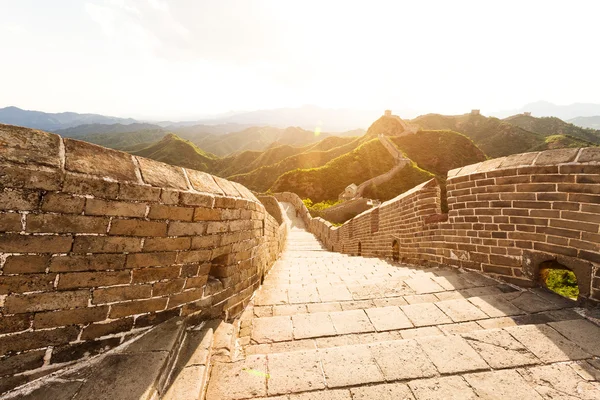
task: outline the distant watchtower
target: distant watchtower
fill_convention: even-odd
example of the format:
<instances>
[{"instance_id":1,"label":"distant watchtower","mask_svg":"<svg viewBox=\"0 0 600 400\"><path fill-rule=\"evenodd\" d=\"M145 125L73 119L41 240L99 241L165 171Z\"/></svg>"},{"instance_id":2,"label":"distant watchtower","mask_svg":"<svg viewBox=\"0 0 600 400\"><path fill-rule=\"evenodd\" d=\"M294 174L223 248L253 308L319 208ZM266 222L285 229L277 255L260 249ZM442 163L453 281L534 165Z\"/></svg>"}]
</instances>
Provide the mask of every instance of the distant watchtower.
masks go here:
<instances>
[{"instance_id":1,"label":"distant watchtower","mask_svg":"<svg viewBox=\"0 0 600 400\"><path fill-rule=\"evenodd\" d=\"M478 109L472 109L471 111L471 115L480 115L480 110Z\"/></svg>"},{"instance_id":2,"label":"distant watchtower","mask_svg":"<svg viewBox=\"0 0 600 400\"><path fill-rule=\"evenodd\" d=\"M384 116L389 117L393 116L392 115L392 111L390 110L385 110L384 112Z\"/></svg>"},{"instance_id":3,"label":"distant watchtower","mask_svg":"<svg viewBox=\"0 0 600 400\"><path fill-rule=\"evenodd\" d=\"M526 116L531 116L531 112L523 112L523 115Z\"/></svg>"}]
</instances>

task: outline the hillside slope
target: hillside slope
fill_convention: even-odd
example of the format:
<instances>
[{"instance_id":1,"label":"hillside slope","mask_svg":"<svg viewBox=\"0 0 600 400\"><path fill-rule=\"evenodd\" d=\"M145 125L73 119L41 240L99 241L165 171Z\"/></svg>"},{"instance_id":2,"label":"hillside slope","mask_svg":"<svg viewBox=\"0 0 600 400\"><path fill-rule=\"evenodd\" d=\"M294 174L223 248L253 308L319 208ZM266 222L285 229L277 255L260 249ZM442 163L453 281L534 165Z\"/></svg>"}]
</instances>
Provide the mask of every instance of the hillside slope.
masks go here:
<instances>
[{"instance_id":1,"label":"hillside slope","mask_svg":"<svg viewBox=\"0 0 600 400\"><path fill-rule=\"evenodd\" d=\"M350 183L360 183L386 172L394 166L395 160L376 138L361 145L352 151L342 155L317 168L292 170L281 175L271 187L271 191L276 192L291 191L296 193L302 198L309 198L314 202L335 199Z\"/></svg>"},{"instance_id":2,"label":"hillside slope","mask_svg":"<svg viewBox=\"0 0 600 400\"><path fill-rule=\"evenodd\" d=\"M468 114L456 116L447 116L436 114L427 114L416 118L410 122L418 125L425 130L452 130L463 134L472 139L477 146L487 155L493 158L499 157L511 154L526 152L530 149L542 145L545 141L544 135L528 131L504 121L496 118Z\"/></svg>"},{"instance_id":3,"label":"hillside slope","mask_svg":"<svg viewBox=\"0 0 600 400\"><path fill-rule=\"evenodd\" d=\"M216 160L215 156L200 149L193 143L181 138L174 134L168 134L160 141L140 150L133 152L133 154L153 159L159 161L188 168L209 172L213 170Z\"/></svg>"},{"instance_id":4,"label":"hillside slope","mask_svg":"<svg viewBox=\"0 0 600 400\"><path fill-rule=\"evenodd\" d=\"M286 158L274 164L260 167L252 171L247 173L228 176L227 178L242 184L253 190L263 192L269 189L281 175L289 171L298 169L313 168L322 166L328 162L353 150L360 144L361 139L357 138L345 144L323 151L318 150L314 151L309 150Z\"/></svg>"},{"instance_id":5,"label":"hillside slope","mask_svg":"<svg viewBox=\"0 0 600 400\"><path fill-rule=\"evenodd\" d=\"M600 143L600 131L592 129L583 128L567 122L555 117L545 117L539 118L523 114L519 114L504 119L504 121L529 131L541 134L545 136L558 135L564 135L596 144Z\"/></svg>"}]
</instances>

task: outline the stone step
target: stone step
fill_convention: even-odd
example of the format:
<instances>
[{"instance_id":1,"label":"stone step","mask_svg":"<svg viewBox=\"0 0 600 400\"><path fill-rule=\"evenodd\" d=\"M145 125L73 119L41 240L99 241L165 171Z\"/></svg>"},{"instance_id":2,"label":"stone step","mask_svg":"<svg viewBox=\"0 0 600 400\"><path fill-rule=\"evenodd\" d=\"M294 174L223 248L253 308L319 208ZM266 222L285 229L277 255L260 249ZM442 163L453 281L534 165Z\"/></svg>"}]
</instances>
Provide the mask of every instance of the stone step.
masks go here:
<instances>
[{"instance_id":1,"label":"stone step","mask_svg":"<svg viewBox=\"0 0 600 400\"><path fill-rule=\"evenodd\" d=\"M524 378L557 373L575 380L576 385L562 387L564 394L579 398L584 393L589 398L598 398L600 384L592 381L600 375L600 366L596 357L600 356L600 327L584 319L551 322L546 324L516 326L497 329L485 329L447 335L426 336L361 344L345 344L340 346L275 352L249 355L243 360L231 363L218 363L214 366L207 392L207 399L233 400L267 396L282 396L294 394L290 399L312 398L350 399L351 390L364 390L368 397L351 397L356 398L377 398L374 386L379 384L409 386L414 394L416 387L431 387L430 379L445 381L451 377L462 386L454 391L455 397L463 389L472 394L453 398L475 398L472 389L485 398L497 398L485 390L486 384L495 381L500 398L515 398L500 383L503 377L509 376L513 394L525 393L524 398L540 398L531 382ZM304 392L312 392L313 397L300 397ZM407 398L413 398L409 390Z\"/></svg>"}]
</instances>

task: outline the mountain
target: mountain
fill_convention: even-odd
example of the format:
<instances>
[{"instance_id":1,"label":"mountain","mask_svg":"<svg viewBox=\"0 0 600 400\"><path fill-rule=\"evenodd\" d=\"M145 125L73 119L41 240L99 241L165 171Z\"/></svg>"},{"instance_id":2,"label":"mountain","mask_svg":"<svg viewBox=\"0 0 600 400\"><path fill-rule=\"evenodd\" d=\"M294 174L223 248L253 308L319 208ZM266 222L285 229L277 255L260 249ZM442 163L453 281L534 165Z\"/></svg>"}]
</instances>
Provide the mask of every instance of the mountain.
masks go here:
<instances>
[{"instance_id":1,"label":"mountain","mask_svg":"<svg viewBox=\"0 0 600 400\"><path fill-rule=\"evenodd\" d=\"M537 102L529 103L518 109L508 110L492 113L492 115L501 118L505 118L511 115L521 114L525 112L531 112L532 115L541 117L548 116L553 116L563 120L567 120L582 116L596 116L600 115L600 104L586 103L576 103L568 105L558 105L544 101L539 101Z\"/></svg>"},{"instance_id":2,"label":"mountain","mask_svg":"<svg viewBox=\"0 0 600 400\"><path fill-rule=\"evenodd\" d=\"M567 122L555 117L543 117L539 118L524 114L519 114L503 119L507 122L531 132L539 133L545 136L558 135L563 135L568 136L588 142L600 144L600 130L596 130L587 128L583 128Z\"/></svg>"},{"instance_id":3,"label":"mountain","mask_svg":"<svg viewBox=\"0 0 600 400\"><path fill-rule=\"evenodd\" d=\"M566 122L568 122L581 127L594 129L599 130L600 130L600 115L595 116L583 117L578 117L571 119Z\"/></svg>"},{"instance_id":4,"label":"mountain","mask_svg":"<svg viewBox=\"0 0 600 400\"><path fill-rule=\"evenodd\" d=\"M461 133L468 137L487 155L493 158L524 152L543 144L545 140L544 135L528 131L497 118L479 115L467 114L455 116L446 116L438 114L429 114L412 119L411 123L418 125L424 130L449 130Z\"/></svg>"},{"instance_id":5,"label":"mountain","mask_svg":"<svg viewBox=\"0 0 600 400\"><path fill-rule=\"evenodd\" d=\"M197 170L210 172L214 167L217 157L198 148L194 143L180 138L174 134L168 134L160 141L142 149L132 152L133 154L163 162Z\"/></svg>"},{"instance_id":6,"label":"mountain","mask_svg":"<svg viewBox=\"0 0 600 400\"><path fill-rule=\"evenodd\" d=\"M154 124L134 122L130 124L123 124L119 123L113 124L103 124L99 123L78 125L73 127L56 130L55 133L65 137L78 138L82 138L89 135L110 134L131 132L144 131L159 130L165 132L162 127Z\"/></svg>"},{"instance_id":7,"label":"mountain","mask_svg":"<svg viewBox=\"0 0 600 400\"><path fill-rule=\"evenodd\" d=\"M0 122L2 123L27 127L49 131L54 131L86 124L113 124L117 123L126 124L130 124L136 122L133 118L121 118L106 116L95 114L81 114L72 112L52 113L48 113L37 111L24 110L16 107L10 106L11 107L0 108Z\"/></svg>"}]
</instances>

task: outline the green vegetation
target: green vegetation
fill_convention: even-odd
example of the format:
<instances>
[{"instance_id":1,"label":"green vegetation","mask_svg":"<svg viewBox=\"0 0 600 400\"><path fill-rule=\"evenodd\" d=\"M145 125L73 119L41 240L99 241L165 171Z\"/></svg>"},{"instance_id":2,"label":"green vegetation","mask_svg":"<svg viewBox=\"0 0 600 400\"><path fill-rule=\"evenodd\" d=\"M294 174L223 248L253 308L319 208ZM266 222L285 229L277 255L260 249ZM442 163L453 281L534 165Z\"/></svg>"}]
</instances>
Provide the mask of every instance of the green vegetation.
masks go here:
<instances>
[{"instance_id":1,"label":"green vegetation","mask_svg":"<svg viewBox=\"0 0 600 400\"><path fill-rule=\"evenodd\" d=\"M456 116L445 116L437 114L428 114L417 118L411 121L424 129L444 129L459 132L471 138L477 146L492 158L526 152L573 146L578 147L588 146L592 143L600 143L600 131L595 131L591 129L580 128L556 118L538 118L522 115L513 116L502 120L495 118L468 114ZM547 141L547 136L562 135L566 138L561 141Z\"/></svg>"},{"instance_id":2,"label":"green vegetation","mask_svg":"<svg viewBox=\"0 0 600 400\"><path fill-rule=\"evenodd\" d=\"M323 217L322 212L323 211L329 208L337 205L343 202L340 200L330 200L322 201L318 203L313 203L311 199L308 198L303 200L304 205L305 205L310 213L312 217L319 217L317 216Z\"/></svg>"},{"instance_id":3,"label":"green vegetation","mask_svg":"<svg viewBox=\"0 0 600 400\"><path fill-rule=\"evenodd\" d=\"M297 169L286 173L280 176L270 189L274 192L292 191L296 193L302 198L310 198L317 202L334 199L351 183L361 183L365 181L388 171L393 167L395 161L378 139L374 139L361 145L352 151L337 157L321 167L306 169Z\"/></svg>"},{"instance_id":4,"label":"green vegetation","mask_svg":"<svg viewBox=\"0 0 600 400\"><path fill-rule=\"evenodd\" d=\"M381 185L376 186L372 185L366 188L363 193L363 197L385 201L389 200L397 196L430 179L434 178L433 174L420 168L415 163L410 163L399 171L387 182Z\"/></svg>"},{"instance_id":5,"label":"green vegetation","mask_svg":"<svg viewBox=\"0 0 600 400\"><path fill-rule=\"evenodd\" d=\"M579 127L555 117L543 117L539 118L521 114L520 114L503 119L507 122L513 125L520 127L528 131L538 133L545 136L554 135L562 135L581 140L585 142L600 144L600 131L592 129Z\"/></svg>"},{"instance_id":6,"label":"green vegetation","mask_svg":"<svg viewBox=\"0 0 600 400\"><path fill-rule=\"evenodd\" d=\"M200 149L196 145L189 141L180 138L174 134L168 134L160 141L140 150L133 152L133 154L184 167L204 171L211 171L217 157Z\"/></svg>"},{"instance_id":7,"label":"green vegetation","mask_svg":"<svg viewBox=\"0 0 600 400\"><path fill-rule=\"evenodd\" d=\"M544 145L537 148L532 149L533 151L550 149L565 148L593 147L598 146L597 144L585 141L581 139L576 138L572 136L559 134L560 135L552 135L545 138Z\"/></svg>"},{"instance_id":8,"label":"green vegetation","mask_svg":"<svg viewBox=\"0 0 600 400\"><path fill-rule=\"evenodd\" d=\"M546 281L546 285L549 289L562 296L575 299L579 296L579 291L575 274L571 270L551 269L547 271Z\"/></svg>"},{"instance_id":9,"label":"green vegetation","mask_svg":"<svg viewBox=\"0 0 600 400\"><path fill-rule=\"evenodd\" d=\"M436 175L445 177L448 171L459 167L484 161L486 158L485 154L474 144L472 140L462 134L447 130L434 131L430 130L428 131L420 131L416 134L390 138L394 144L421 168L433 173Z\"/></svg>"},{"instance_id":10,"label":"green vegetation","mask_svg":"<svg viewBox=\"0 0 600 400\"><path fill-rule=\"evenodd\" d=\"M351 141L341 146L324 151L308 151L288 157L275 164L260 167L248 173L229 176L228 179L235 181L244 185L253 190L262 192L271 188L282 175L290 171L301 169L320 167L324 165L328 162L353 150L358 146L360 139L352 138Z\"/></svg>"}]
</instances>

